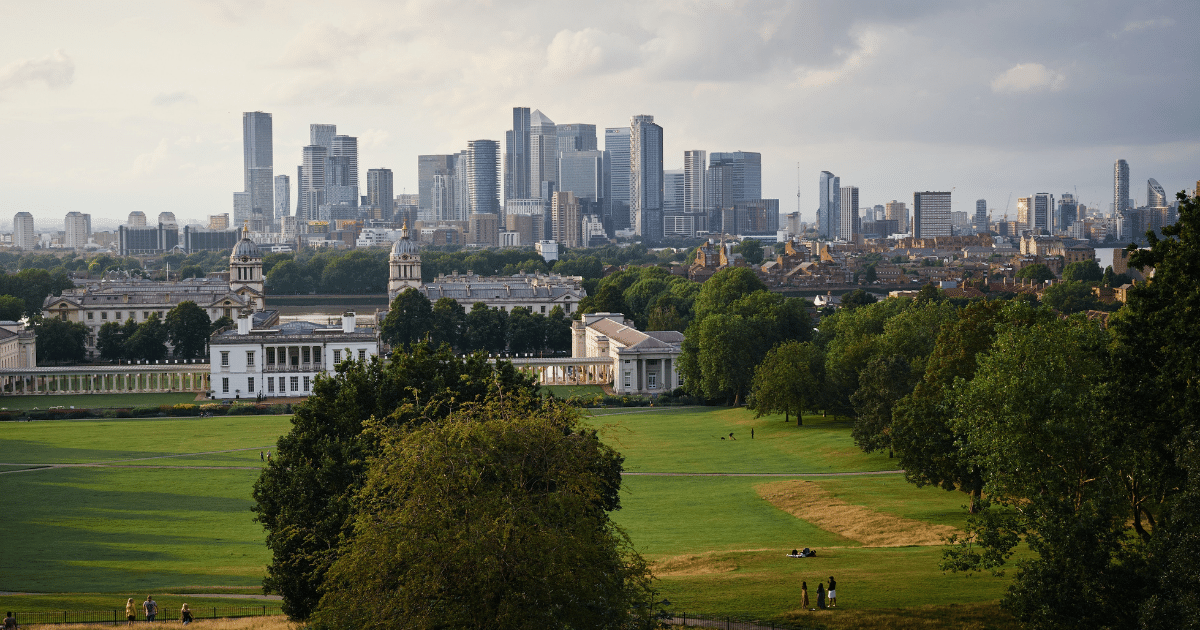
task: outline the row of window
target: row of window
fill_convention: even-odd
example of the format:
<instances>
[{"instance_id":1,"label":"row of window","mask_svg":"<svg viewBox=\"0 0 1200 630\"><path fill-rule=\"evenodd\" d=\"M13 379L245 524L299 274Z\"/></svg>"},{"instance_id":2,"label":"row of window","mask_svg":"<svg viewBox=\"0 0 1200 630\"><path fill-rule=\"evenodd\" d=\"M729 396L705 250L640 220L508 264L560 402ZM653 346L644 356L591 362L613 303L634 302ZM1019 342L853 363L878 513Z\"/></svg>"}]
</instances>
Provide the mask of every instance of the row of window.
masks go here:
<instances>
[{"instance_id":1,"label":"row of window","mask_svg":"<svg viewBox=\"0 0 1200 630\"><path fill-rule=\"evenodd\" d=\"M312 380L310 376L292 376L290 377L265 377L267 393L287 393L289 383L291 392L310 392ZM255 384L255 377L248 377L247 382L247 395L256 393ZM230 393L230 377L222 377L222 393Z\"/></svg>"},{"instance_id":2,"label":"row of window","mask_svg":"<svg viewBox=\"0 0 1200 630\"><path fill-rule=\"evenodd\" d=\"M279 364L288 365L288 348L299 348L290 355L290 365L297 366L301 363L321 363L321 346L287 346L283 347L266 347L267 366ZM246 367L254 367L256 351L250 350L246 352ZM229 359L230 351L221 351L221 366L226 367L230 366ZM335 365L342 361L342 350L333 350L333 361ZM358 349L358 360L362 361L366 359L366 349Z\"/></svg>"},{"instance_id":3,"label":"row of window","mask_svg":"<svg viewBox=\"0 0 1200 630\"><path fill-rule=\"evenodd\" d=\"M142 321L149 319L152 313L157 312L160 319L165 317L164 311L142 311ZM100 311L100 320L109 320L109 312L105 311ZM113 319L116 321L122 321L122 311L115 311ZM86 311L86 320L94 320L95 311ZM137 320L137 311L128 311L128 317Z\"/></svg>"}]
</instances>

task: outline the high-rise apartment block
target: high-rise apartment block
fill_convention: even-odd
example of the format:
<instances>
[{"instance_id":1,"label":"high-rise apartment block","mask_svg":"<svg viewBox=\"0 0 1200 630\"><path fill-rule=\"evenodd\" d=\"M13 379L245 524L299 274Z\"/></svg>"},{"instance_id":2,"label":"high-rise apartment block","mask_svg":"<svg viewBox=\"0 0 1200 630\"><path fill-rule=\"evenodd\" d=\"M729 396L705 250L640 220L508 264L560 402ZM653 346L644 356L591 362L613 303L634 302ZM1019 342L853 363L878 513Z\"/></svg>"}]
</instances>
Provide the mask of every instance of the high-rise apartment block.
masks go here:
<instances>
[{"instance_id":1,"label":"high-rise apartment block","mask_svg":"<svg viewBox=\"0 0 1200 630\"><path fill-rule=\"evenodd\" d=\"M274 216L274 220L276 224L285 216L290 216L290 178L287 174L282 174L274 177L274 201L275 205Z\"/></svg>"},{"instance_id":2,"label":"high-rise apartment block","mask_svg":"<svg viewBox=\"0 0 1200 630\"><path fill-rule=\"evenodd\" d=\"M818 233L821 238L835 240L842 238L840 234L841 224L841 199L840 178L827 171L822 171L819 180L819 204L817 213Z\"/></svg>"},{"instance_id":3,"label":"high-rise apartment block","mask_svg":"<svg viewBox=\"0 0 1200 630\"><path fill-rule=\"evenodd\" d=\"M127 223L128 227L147 227L147 220L144 212L135 210L130 212L128 216Z\"/></svg>"},{"instance_id":4,"label":"high-rise apartment block","mask_svg":"<svg viewBox=\"0 0 1200 630\"><path fill-rule=\"evenodd\" d=\"M1055 207L1053 195L1048 193L1036 193L1032 199L1032 216L1033 222L1031 228L1035 233L1050 233L1053 227L1051 222L1054 208Z\"/></svg>"},{"instance_id":5,"label":"high-rise apartment block","mask_svg":"<svg viewBox=\"0 0 1200 630\"><path fill-rule=\"evenodd\" d=\"M494 140L474 140L468 142L466 173L470 214L500 214L498 177L499 157L499 143Z\"/></svg>"},{"instance_id":6,"label":"high-rise apartment block","mask_svg":"<svg viewBox=\"0 0 1200 630\"><path fill-rule=\"evenodd\" d=\"M504 199L530 199L530 162L529 158L530 126L530 109L526 107L513 107L513 128L506 132L504 168Z\"/></svg>"},{"instance_id":7,"label":"high-rise apartment block","mask_svg":"<svg viewBox=\"0 0 1200 630\"><path fill-rule=\"evenodd\" d=\"M707 211L706 177L707 173L707 152L703 150L689 150L684 152L684 197L683 208L685 212L692 214L703 213Z\"/></svg>"},{"instance_id":8,"label":"high-rise apartment block","mask_svg":"<svg viewBox=\"0 0 1200 630\"><path fill-rule=\"evenodd\" d=\"M1113 217L1116 223L1118 238L1127 239L1130 235L1126 220L1126 215L1129 208L1129 185L1130 177L1129 166L1126 160L1120 159L1115 161L1114 172Z\"/></svg>"},{"instance_id":9,"label":"high-rise apartment block","mask_svg":"<svg viewBox=\"0 0 1200 630\"><path fill-rule=\"evenodd\" d=\"M582 214L578 201L572 192L555 192L552 199L552 239L557 242L567 247L579 247L582 235Z\"/></svg>"},{"instance_id":10,"label":"high-rise apartment block","mask_svg":"<svg viewBox=\"0 0 1200 630\"><path fill-rule=\"evenodd\" d=\"M453 216L453 178L455 167L456 155L418 155L418 175L419 215L430 220L440 221L451 220L465 220L465 216L461 219Z\"/></svg>"},{"instance_id":11,"label":"high-rise apartment block","mask_svg":"<svg viewBox=\"0 0 1200 630\"><path fill-rule=\"evenodd\" d=\"M1169 205L1166 193L1164 189L1153 177L1147 180L1147 199L1146 206L1154 208L1165 207Z\"/></svg>"},{"instance_id":12,"label":"high-rise apartment block","mask_svg":"<svg viewBox=\"0 0 1200 630\"><path fill-rule=\"evenodd\" d=\"M926 191L914 193L913 222L914 226L913 234L914 238L926 238L952 235L951 222L951 192L940 192Z\"/></svg>"},{"instance_id":13,"label":"high-rise apartment block","mask_svg":"<svg viewBox=\"0 0 1200 630\"><path fill-rule=\"evenodd\" d=\"M234 217L235 223L256 222L260 230L264 223L270 223L275 213L274 194L272 117L270 113L260 112L243 112L244 185L243 192L249 194L249 202L243 200L235 204Z\"/></svg>"},{"instance_id":14,"label":"high-rise apartment block","mask_svg":"<svg viewBox=\"0 0 1200 630\"><path fill-rule=\"evenodd\" d=\"M604 168L605 188L605 213L606 224L611 233L617 230L623 230L630 227L630 179L631 175L630 158L630 127L605 128Z\"/></svg>"},{"instance_id":15,"label":"high-rise apartment block","mask_svg":"<svg viewBox=\"0 0 1200 630\"><path fill-rule=\"evenodd\" d=\"M91 227L91 215L73 211L66 214L64 222L64 237L63 246L69 248L80 249L87 245L92 232Z\"/></svg>"},{"instance_id":16,"label":"high-rise apartment block","mask_svg":"<svg viewBox=\"0 0 1200 630\"><path fill-rule=\"evenodd\" d=\"M394 213L393 173L390 169L380 168L378 169L369 169L367 173L367 202L371 207L378 208L383 216L390 220Z\"/></svg>"},{"instance_id":17,"label":"high-rise apartment block","mask_svg":"<svg viewBox=\"0 0 1200 630\"><path fill-rule=\"evenodd\" d=\"M650 242L661 241L663 234L663 128L655 123L652 115L638 115L631 118L630 135L630 190L632 222L635 234Z\"/></svg>"},{"instance_id":18,"label":"high-rise apartment block","mask_svg":"<svg viewBox=\"0 0 1200 630\"><path fill-rule=\"evenodd\" d=\"M840 220L839 237L843 240L853 240L855 234L861 233L861 219L859 215L859 189L854 185L840 188Z\"/></svg>"},{"instance_id":19,"label":"high-rise apartment block","mask_svg":"<svg viewBox=\"0 0 1200 630\"><path fill-rule=\"evenodd\" d=\"M756 152L735 151L737 152L709 152L709 168L716 168L727 167L731 169L730 180L732 188L730 195L733 201L748 201L762 198L761 172L761 154Z\"/></svg>"},{"instance_id":20,"label":"high-rise apartment block","mask_svg":"<svg viewBox=\"0 0 1200 630\"><path fill-rule=\"evenodd\" d=\"M980 230L986 230L988 223L987 204L985 199L977 199L976 204L975 213L973 221L976 228Z\"/></svg>"},{"instance_id":21,"label":"high-rise apartment block","mask_svg":"<svg viewBox=\"0 0 1200 630\"><path fill-rule=\"evenodd\" d=\"M13 247L23 249L33 249L37 242L37 234L34 225L34 219L31 213L27 212L19 212L14 215L12 243Z\"/></svg>"},{"instance_id":22,"label":"high-rise apartment block","mask_svg":"<svg viewBox=\"0 0 1200 630\"><path fill-rule=\"evenodd\" d=\"M664 184L663 209L664 215L683 214L685 204L685 171L681 169L663 170Z\"/></svg>"},{"instance_id":23,"label":"high-rise apartment block","mask_svg":"<svg viewBox=\"0 0 1200 630\"><path fill-rule=\"evenodd\" d=\"M893 200L885 204L885 220L890 221L896 221L896 229L901 233L909 233L910 231L908 212L905 202L901 202Z\"/></svg>"},{"instance_id":24,"label":"high-rise apartment block","mask_svg":"<svg viewBox=\"0 0 1200 630\"><path fill-rule=\"evenodd\" d=\"M302 165L299 177L300 181L298 186L299 204L297 219L301 225L317 219L320 206L325 203L323 195L326 181L325 170L329 150L325 145L311 144L302 149Z\"/></svg>"}]
</instances>

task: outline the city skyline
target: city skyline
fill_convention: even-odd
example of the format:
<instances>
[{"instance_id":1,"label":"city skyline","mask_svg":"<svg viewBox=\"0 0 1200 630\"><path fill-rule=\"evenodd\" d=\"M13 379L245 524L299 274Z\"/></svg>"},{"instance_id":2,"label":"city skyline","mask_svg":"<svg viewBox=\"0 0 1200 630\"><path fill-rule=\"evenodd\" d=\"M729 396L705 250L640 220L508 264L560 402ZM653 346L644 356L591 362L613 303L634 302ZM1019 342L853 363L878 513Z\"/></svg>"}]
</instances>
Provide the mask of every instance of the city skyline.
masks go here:
<instances>
[{"instance_id":1,"label":"city skyline","mask_svg":"<svg viewBox=\"0 0 1200 630\"><path fill-rule=\"evenodd\" d=\"M482 6L465 20L451 6L351 4L332 17L317 4L139 6L138 11L112 12L82 4L52 25L32 7L11 6L12 18L30 26L0 44L0 131L24 152L0 157L0 221L26 210L42 221L74 211L92 214L99 223L118 221L133 208L151 215L168 206L184 221L230 210L229 191L243 190L240 112L265 111L274 115L274 174L292 174L312 121L333 121L359 139L363 165L394 171L396 192L417 192L417 156L459 152L471 138L504 142L514 107L538 108L555 120L617 128L639 113L650 113L664 129L664 169L682 169L684 150L741 150L762 153L763 197L782 199L781 212L794 210L796 166L812 177L826 169L860 185L864 204L909 198L915 190L956 190L953 210L972 212L974 199L987 198L999 213L1007 196L1079 189L1079 202L1108 211L1113 160L1128 159L1131 183L1156 178L1168 194L1194 187L1200 154L1200 127L1188 105L1196 99L1195 54L1167 54L1164 42L1180 41L1192 9L1155 3L1094 3L1085 13L1024 4L989 7L859 5L832 10L816 4L765 3L700 11L674 5L641 4L633 22L625 5L587 5L570 11L552 4ZM433 35L450 23L475 47L457 48ZM800 210L811 223L818 202L815 186L801 187ZM1112 99L1112 93L1140 93L1149 81L1154 99ZM1145 186L1133 185L1131 194L1142 204Z\"/></svg>"}]
</instances>

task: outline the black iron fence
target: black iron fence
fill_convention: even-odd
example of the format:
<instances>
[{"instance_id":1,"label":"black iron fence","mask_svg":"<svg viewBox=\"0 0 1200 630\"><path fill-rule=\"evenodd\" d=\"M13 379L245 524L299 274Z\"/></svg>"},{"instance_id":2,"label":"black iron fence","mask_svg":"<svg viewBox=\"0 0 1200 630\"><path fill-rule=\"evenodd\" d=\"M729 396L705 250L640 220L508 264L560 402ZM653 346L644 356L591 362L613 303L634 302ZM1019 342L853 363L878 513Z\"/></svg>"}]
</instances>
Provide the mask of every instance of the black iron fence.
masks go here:
<instances>
[{"instance_id":1,"label":"black iron fence","mask_svg":"<svg viewBox=\"0 0 1200 630\"><path fill-rule=\"evenodd\" d=\"M722 618L699 618L683 613L674 613L673 618L668 623L672 625L694 627L715 628L723 630L786 630L800 626L784 625L773 622L736 620L728 617Z\"/></svg>"},{"instance_id":2,"label":"black iron fence","mask_svg":"<svg viewBox=\"0 0 1200 630\"><path fill-rule=\"evenodd\" d=\"M103 624L122 624L127 622L124 608L110 610L83 610L20 612L13 614L21 627L39 625L90 623ZM272 606L266 605L244 606L198 606L190 608L193 618L197 620L202 619L230 618L275 615L282 614L277 604ZM181 612L177 609L168 611L160 608L156 621L179 621ZM144 621L141 606L139 602L137 621Z\"/></svg>"}]
</instances>

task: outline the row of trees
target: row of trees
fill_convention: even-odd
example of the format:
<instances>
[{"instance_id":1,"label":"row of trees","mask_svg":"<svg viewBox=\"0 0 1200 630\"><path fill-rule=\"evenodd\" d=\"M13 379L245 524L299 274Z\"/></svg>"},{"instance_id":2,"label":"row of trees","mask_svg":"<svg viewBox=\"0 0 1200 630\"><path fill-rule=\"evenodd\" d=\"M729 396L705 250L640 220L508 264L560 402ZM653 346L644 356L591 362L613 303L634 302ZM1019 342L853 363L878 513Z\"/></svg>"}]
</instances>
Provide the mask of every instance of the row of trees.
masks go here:
<instances>
[{"instance_id":1,"label":"row of trees","mask_svg":"<svg viewBox=\"0 0 1200 630\"><path fill-rule=\"evenodd\" d=\"M577 411L553 399L540 396L535 381L504 362L491 366L482 352L459 359L447 345L436 351L420 343L389 361L343 362L334 376L318 376L312 396L296 408L293 424L253 488L256 518L263 524L272 557L264 587L283 596L283 612L316 628L391 628L397 625L426 627L652 628L654 593L646 564L608 515L620 507L622 458L579 422Z\"/></svg>"},{"instance_id":2,"label":"row of trees","mask_svg":"<svg viewBox=\"0 0 1200 630\"><path fill-rule=\"evenodd\" d=\"M216 322L211 322L207 313L193 301L185 301L168 311L164 321L155 313L139 324L132 317L123 323L117 322L108 322L102 325L97 334L97 349L102 359L110 360L161 360L166 358L168 341L173 348L172 354L175 358L186 359L200 358L206 354L208 340L211 333L218 328L232 324L232 320L224 316Z\"/></svg>"},{"instance_id":3,"label":"row of trees","mask_svg":"<svg viewBox=\"0 0 1200 630\"><path fill-rule=\"evenodd\" d=\"M0 275L0 300L6 297L10 299L0 301L4 318L15 320L23 316L33 319L39 318L45 298L52 295L56 296L75 286L63 271L52 273L43 269L29 268L14 274Z\"/></svg>"},{"instance_id":4,"label":"row of trees","mask_svg":"<svg viewBox=\"0 0 1200 630\"><path fill-rule=\"evenodd\" d=\"M482 351L491 353L510 352L514 353L569 352L571 348L571 320L566 317L561 307L555 306L546 316L521 306L510 311L476 303L468 313L455 299L444 297L432 304L421 292L410 288L400 293L393 301L380 329L381 338L396 348L426 341L436 347L446 344L459 353Z\"/></svg>"},{"instance_id":5,"label":"row of trees","mask_svg":"<svg viewBox=\"0 0 1200 630\"><path fill-rule=\"evenodd\" d=\"M685 330L693 317L693 304L702 286L683 277L673 275L666 269L659 267L631 267L604 277L580 304L580 311L585 313L604 312L622 313L633 322L639 330Z\"/></svg>"}]
</instances>

